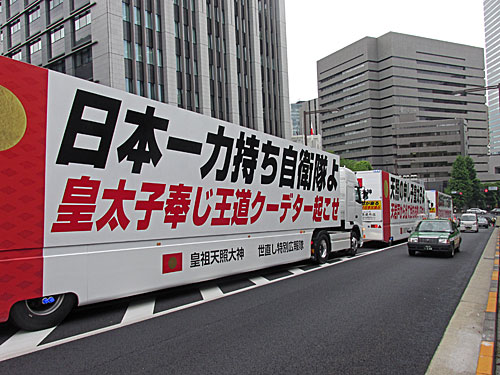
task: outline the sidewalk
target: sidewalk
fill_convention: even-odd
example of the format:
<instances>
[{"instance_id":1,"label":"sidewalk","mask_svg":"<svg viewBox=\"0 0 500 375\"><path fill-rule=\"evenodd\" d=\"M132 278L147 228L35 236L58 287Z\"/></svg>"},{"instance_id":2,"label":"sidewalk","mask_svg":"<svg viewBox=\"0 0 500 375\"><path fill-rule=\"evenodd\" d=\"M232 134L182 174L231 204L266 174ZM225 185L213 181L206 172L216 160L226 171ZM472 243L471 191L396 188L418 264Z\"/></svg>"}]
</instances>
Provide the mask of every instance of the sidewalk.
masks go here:
<instances>
[{"instance_id":1,"label":"sidewalk","mask_svg":"<svg viewBox=\"0 0 500 375\"><path fill-rule=\"evenodd\" d=\"M500 326L496 323L497 315L498 265L499 261L498 250L500 228L495 227L493 232L486 246L470 281L463 295L428 368L426 375L495 374L495 362L500 362L499 356L495 356L495 349L496 327ZM497 374L500 374L500 366L498 366Z\"/></svg>"}]
</instances>

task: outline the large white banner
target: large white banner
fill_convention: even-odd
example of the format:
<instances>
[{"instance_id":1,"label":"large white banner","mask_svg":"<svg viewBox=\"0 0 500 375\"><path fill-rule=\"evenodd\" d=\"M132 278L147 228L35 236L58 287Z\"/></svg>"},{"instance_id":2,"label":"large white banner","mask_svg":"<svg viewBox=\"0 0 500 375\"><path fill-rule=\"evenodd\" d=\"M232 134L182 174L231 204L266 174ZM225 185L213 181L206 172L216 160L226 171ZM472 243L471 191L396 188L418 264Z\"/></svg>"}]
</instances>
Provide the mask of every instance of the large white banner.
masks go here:
<instances>
[{"instance_id":1,"label":"large white banner","mask_svg":"<svg viewBox=\"0 0 500 375\"><path fill-rule=\"evenodd\" d=\"M114 89L49 71L48 96L45 217L44 246L78 245L152 239L167 239L200 236L245 233L339 226L339 156L309 148L242 127Z\"/></svg>"}]
</instances>

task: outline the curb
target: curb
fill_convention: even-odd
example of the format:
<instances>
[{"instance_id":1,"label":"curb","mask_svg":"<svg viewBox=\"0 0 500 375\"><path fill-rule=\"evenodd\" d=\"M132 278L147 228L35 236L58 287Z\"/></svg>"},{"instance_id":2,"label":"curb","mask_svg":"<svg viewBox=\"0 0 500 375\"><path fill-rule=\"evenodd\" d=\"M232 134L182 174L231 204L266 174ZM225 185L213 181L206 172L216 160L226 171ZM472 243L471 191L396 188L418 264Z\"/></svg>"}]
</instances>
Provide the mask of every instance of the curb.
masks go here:
<instances>
[{"instance_id":1,"label":"curb","mask_svg":"<svg viewBox=\"0 0 500 375\"><path fill-rule=\"evenodd\" d=\"M495 362L496 340L497 313L498 299L499 271L499 260L500 238L500 233L497 239L496 249L494 257L494 262L489 292L488 301L485 311L485 316L483 326L483 331L476 371L476 375L492 375L496 373Z\"/></svg>"},{"instance_id":2,"label":"curb","mask_svg":"<svg viewBox=\"0 0 500 375\"><path fill-rule=\"evenodd\" d=\"M495 227L489 238L466 288L435 352L425 374L430 375L469 375L478 374L483 375L494 374L496 327L496 305L498 286L498 265L499 259L498 255L500 228Z\"/></svg>"}]
</instances>

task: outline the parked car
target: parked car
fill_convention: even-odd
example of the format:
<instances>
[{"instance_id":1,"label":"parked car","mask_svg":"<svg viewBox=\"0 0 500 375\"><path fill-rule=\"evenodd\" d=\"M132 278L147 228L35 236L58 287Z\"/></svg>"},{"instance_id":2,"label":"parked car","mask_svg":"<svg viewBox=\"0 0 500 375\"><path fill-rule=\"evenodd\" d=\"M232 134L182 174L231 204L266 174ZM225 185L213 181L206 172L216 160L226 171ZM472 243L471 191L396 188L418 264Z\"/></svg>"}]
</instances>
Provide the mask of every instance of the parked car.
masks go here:
<instances>
[{"instance_id":1,"label":"parked car","mask_svg":"<svg viewBox=\"0 0 500 375\"><path fill-rule=\"evenodd\" d=\"M470 208L465 212L469 213L484 214L485 214L488 212L479 208Z\"/></svg>"},{"instance_id":2,"label":"parked car","mask_svg":"<svg viewBox=\"0 0 500 375\"><path fill-rule=\"evenodd\" d=\"M418 252L441 252L446 254L450 257L453 257L459 250L461 242L461 237L460 232L457 226L453 221L446 219L430 219L421 221L417 226L415 230L410 236L407 243L409 256L414 256L418 250Z\"/></svg>"},{"instance_id":3,"label":"parked car","mask_svg":"<svg viewBox=\"0 0 500 375\"><path fill-rule=\"evenodd\" d=\"M500 208L495 208L490 211L491 214L496 214L494 215L500 214Z\"/></svg>"},{"instance_id":4,"label":"parked car","mask_svg":"<svg viewBox=\"0 0 500 375\"><path fill-rule=\"evenodd\" d=\"M490 225L490 223L487 218L483 216L479 216L478 219L478 227L483 228L488 228Z\"/></svg>"},{"instance_id":5,"label":"parked car","mask_svg":"<svg viewBox=\"0 0 500 375\"><path fill-rule=\"evenodd\" d=\"M460 228L459 226L461 232L468 231L478 232L478 219L476 214L474 213L466 213L461 216L460 224Z\"/></svg>"}]
</instances>

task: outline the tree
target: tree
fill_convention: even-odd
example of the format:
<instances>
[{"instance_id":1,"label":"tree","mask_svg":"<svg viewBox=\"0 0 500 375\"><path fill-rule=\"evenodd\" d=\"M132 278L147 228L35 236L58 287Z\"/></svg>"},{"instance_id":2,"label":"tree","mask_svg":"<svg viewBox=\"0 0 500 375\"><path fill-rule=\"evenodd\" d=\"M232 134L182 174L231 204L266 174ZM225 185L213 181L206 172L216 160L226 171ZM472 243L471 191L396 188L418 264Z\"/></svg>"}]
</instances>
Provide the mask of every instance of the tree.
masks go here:
<instances>
[{"instance_id":1,"label":"tree","mask_svg":"<svg viewBox=\"0 0 500 375\"><path fill-rule=\"evenodd\" d=\"M353 171L362 171L373 170L373 168L370 162L366 160L357 161L343 158L341 158L340 161L340 165L348 168L352 170Z\"/></svg>"},{"instance_id":2,"label":"tree","mask_svg":"<svg viewBox=\"0 0 500 375\"><path fill-rule=\"evenodd\" d=\"M464 157L466 167L468 172L472 190L470 199L468 202L469 208L470 206L479 207L483 207L485 204L485 198L484 189L477 177L477 175L472 158L469 156Z\"/></svg>"},{"instance_id":3,"label":"tree","mask_svg":"<svg viewBox=\"0 0 500 375\"><path fill-rule=\"evenodd\" d=\"M355 171L366 171L373 170L373 168L370 162L366 160L361 160L363 161L357 161L354 165L354 169L351 170Z\"/></svg>"},{"instance_id":4,"label":"tree","mask_svg":"<svg viewBox=\"0 0 500 375\"><path fill-rule=\"evenodd\" d=\"M464 209L468 204L472 197L472 188L470 178L470 172L467 167L467 165L464 156L458 156L452 166L451 177L446 191L449 195L452 191L456 191L456 194L453 194L454 204L455 207L460 210Z\"/></svg>"},{"instance_id":5,"label":"tree","mask_svg":"<svg viewBox=\"0 0 500 375\"><path fill-rule=\"evenodd\" d=\"M342 158L340 158L340 166L346 167L352 170L353 170L354 166L356 163L356 161L348 159Z\"/></svg>"}]
</instances>

